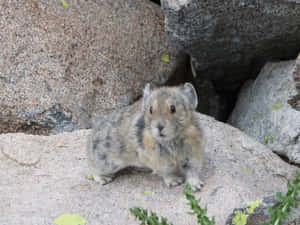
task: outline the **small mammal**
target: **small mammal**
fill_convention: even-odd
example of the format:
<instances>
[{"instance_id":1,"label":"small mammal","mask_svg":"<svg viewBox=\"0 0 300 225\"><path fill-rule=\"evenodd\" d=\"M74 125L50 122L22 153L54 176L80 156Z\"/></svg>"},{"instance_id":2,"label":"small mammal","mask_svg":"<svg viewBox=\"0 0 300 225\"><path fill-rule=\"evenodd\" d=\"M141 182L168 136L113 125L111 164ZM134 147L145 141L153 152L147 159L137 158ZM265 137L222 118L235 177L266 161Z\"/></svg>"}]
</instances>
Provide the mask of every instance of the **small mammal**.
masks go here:
<instances>
[{"instance_id":1,"label":"small mammal","mask_svg":"<svg viewBox=\"0 0 300 225\"><path fill-rule=\"evenodd\" d=\"M144 89L142 100L130 106L99 117L94 126L91 134L89 138L87 152L89 166L94 177L95 181L106 184L112 181L116 172L129 166L142 167L150 168L154 172L161 176L168 187L180 185L186 179L190 184L194 190L200 190L203 184L199 177L200 170L202 165L201 161L205 146L204 136L195 118L195 112L198 102L197 95L193 85L186 82L183 86L175 87L164 87L153 90L148 83Z\"/></svg>"}]
</instances>

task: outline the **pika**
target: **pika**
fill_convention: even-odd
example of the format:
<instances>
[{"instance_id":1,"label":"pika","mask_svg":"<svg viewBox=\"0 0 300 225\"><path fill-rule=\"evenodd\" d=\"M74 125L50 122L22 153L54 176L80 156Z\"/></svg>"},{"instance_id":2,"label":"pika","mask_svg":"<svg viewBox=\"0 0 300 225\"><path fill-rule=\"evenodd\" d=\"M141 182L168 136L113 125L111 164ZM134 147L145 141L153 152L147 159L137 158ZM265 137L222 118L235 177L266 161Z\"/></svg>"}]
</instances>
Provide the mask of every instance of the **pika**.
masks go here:
<instances>
[{"instance_id":1,"label":"pika","mask_svg":"<svg viewBox=\"0 0 300 225\"><path fill-rule=\"evenodd\" d=\"M112 112L108 114L99 116L94 125L88 141L87 153L89 166L94 177L95 181L106 184L112 181L116 172L129 166L149 168L155 173L161 176L168 187L173 187L182 184L185 180L190 183L194 190L200 190L203 184L199 176L202 165L202 158L205 148L205 140L203 133L196 120L196 109L198 102L197 94L192 84L186 82L184 85L176 87L163 87L152 90L151 84L147 84L144 88L142 100L132 105Z\"/></svg>"}]
</instances>

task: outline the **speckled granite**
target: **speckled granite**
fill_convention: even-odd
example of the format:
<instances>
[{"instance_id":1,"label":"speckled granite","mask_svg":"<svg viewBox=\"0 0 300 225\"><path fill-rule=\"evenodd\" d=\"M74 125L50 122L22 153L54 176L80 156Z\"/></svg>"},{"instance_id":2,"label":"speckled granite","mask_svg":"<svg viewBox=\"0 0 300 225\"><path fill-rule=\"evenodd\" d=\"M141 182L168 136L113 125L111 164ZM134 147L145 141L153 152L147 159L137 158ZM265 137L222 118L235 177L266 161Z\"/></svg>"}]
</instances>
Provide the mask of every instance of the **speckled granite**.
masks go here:
<instances>
[{"instance_id":1,"label":"speckled granite","mask_svg":"<svg viewBox=\"0 0 300 225\"><path fill-rule=\"evenodd\" d=\"M130 103L140 95L142 88L146 82L162 83L168 79L177 66L178 52L168 45L164 31L163 16L160 7L147 0L112 0L83 1L67 0L69 7L65 8L59 0L54 1L24 0L5 0L0 2L0 112L1 132L27 131L31 133L46 133L50 131L54 133L89 127L90 118L108 108L121 106ZM171 59L170 63L162 62L159 57L163 53L168 53Z\"/></svg>"}]
</instances>

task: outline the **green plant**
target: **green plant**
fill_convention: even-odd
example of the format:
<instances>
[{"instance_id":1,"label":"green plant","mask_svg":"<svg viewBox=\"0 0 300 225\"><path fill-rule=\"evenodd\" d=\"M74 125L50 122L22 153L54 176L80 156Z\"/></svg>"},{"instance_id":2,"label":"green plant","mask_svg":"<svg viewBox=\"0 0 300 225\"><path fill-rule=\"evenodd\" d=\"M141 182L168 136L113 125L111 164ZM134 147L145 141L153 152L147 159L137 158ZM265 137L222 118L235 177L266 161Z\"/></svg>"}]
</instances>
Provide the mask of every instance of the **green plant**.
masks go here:
<instances>
[{"instance_id":1,"label":"green plant","mask_svg":"<svg viewBox=\"0 0 300 225\"><path fill-rule=\"evenodd\" d=\"M300 203L297 200L298 192L300 192L300 172L296 172L296 176L294 182L291 184L289 180L287 184L288 191L283 197L282 193L278 192L276 195L277 200L281 203L277 206L269 207L269 213L271 217L270 221L269 222L270 225L280 225L282 224L282 220L286 219L291 214L290 211L291 207L296 207Z\"/></svg>"},{"instance_id":2,"label":"green plant","mask_svg":"<svg viewBox=\"0 0 300 225\"><path fill-rule=\"evenodd\" d=\"M63 6L67 8L68 6L67 2L65 0L61 0L61 1L63 5Z\"/></svg>"},{"instance_id":3,"label":"green plant","mask_svg":"<svg viewBox=\"0 0 300 225\"><path fill-rule=\"evenodd\" d=\"M269 136L269 135L265 137L264 140L264 144L268 144L269 142L272 143L274 142L274 136Z\"/></svg>"},{"instance_id":4,"label":"green plant","mask_svg":"<svg viewBox=\"0 0 300 225\"><path fill-rule=\"evenodd\" d=\"M203 210L199 205L200 200L196 200L194 194L193 195L194 192L191 187L189 183L186 183L184 191L184 194L186 198L189 202L190 207L192 211L188 213L191 215L197 215L198 223L202 225L214 225L215 223L215 219L213 218L210 220L206 215L207 211L207 207L206 206ZM167 219L163 217L162 216L160 220L157 215L153 212L152 211L148 212L148 210L137 207L135 208L131 208L130 211L136 218L140 220L141 224L142 225L173 225L167 223Z\"/></svg>"},{"instance_id":5,"label":"green plant","mask_svg":"<svg viewBox=\"0 0 300 225\"><path fill-rule=\"evenodd\" d=\"M136 218L140 220L141 224L142 225L172 225L174 224L169 224L167 223L167 219L163 217L159 220L158 216L153 212L152 211L148 212L148 210L137 207L135 208L131 208L130 211Z\"/></svg>"},{"instance_id":6,"label":"green plant","mask_svg":"<svg viewBox=\"0 0 300 225\"><path fill-rule=\"evenodd\" d=\"M277 199L280 203L280 204L269 208L269 213L271 218L268 225L281 225L283 220L287 218L291 214L290 211L291 207L297 207L298 204L297 199L298 194L300 191L300 171L296 173L295 180L291 184L289 180L287 184L288 191L284 196L280 193L276 194ZM215 225L215 221L214 216L211 220L206 216L207 212L207 207L201 208L199 204L200 200L196 200L192 188L187 182L184 190L184 194L192 211L188 213L192 215L197 215L198 224L203 225ZM160 220L157 215L153 211L148 212L147 210L137 207L135 208L131 208L130 211L135 217L141 221L141 225L171 225L173 224L168 224L167 219L162 216ZM255 208L261 203L262 199L259 200L251 202L250 201L248 205L249 207L247 211L249 214L253 213ZM248 214L243 214L239 211L237 216L239 220L235 224L246 224L247 220Z\"/></svg>"},{"instance_id":7,"label":"green plant","mask_svg":"<svg viewBox=\"0 0 300 225\"><path fill-rule=\"evenodd\" d=\"M277 103L273 105L270 109L271 112L275 110L275 109L279 109L282 105L281 103Z\"/></svg>"},{"instance_id":8,"label":"green plant","mask_svg":"<svg viewBox=\"0 0 300 225\"><path fill-rule=\"evenodd\" d=\"M198 223L202 225L213 225L215 224L215 220L214 217L210 220L206 215L207 211L207 207L203 208L202 209L199 205L200 200L196 200L191 187L189 183L186 183L185 187L184 194L186 198L189 202L190 207L192 210L193 211L188 213L191 215L197 215Z\"/></svg>"},{"instance_id":9,"label":"green plant","mask_svg":"<svg viewBox=\"0 0 300 225\"><path fill-rule=\"evenodd\" d=\"M263 202L263 199L259 199L255 201L248 202L247 205L248 206L246 210L238 210L234 211L234 215L235 214L232 220L232 224L237 225L243 225L247 224L247 220L249 215L253 213L256 208Z\"/></svg>"}]
</instances>

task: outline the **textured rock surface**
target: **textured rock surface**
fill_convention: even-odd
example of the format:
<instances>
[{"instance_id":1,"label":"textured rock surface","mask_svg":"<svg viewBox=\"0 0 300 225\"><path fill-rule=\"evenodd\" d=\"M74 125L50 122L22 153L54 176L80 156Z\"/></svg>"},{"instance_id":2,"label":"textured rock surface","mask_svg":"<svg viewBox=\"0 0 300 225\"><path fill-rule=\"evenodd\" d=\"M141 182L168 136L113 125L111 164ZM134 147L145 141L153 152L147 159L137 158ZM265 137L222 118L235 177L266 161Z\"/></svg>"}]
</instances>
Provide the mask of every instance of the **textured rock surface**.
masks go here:
<instances>
[{"instance_id":1,"label":"textured rock surface","mask_svg":"<svg viewBox=\"0 0 300 225\"><path fill-rule=\"evenodd\" d=\"M296 90L296 95L295 95L288 101L291 106L296 110L300 111L300 55L299 55L296 61L296 65L295 70L293 73L293 78Z\"/></svg>"},{"instance_id":2,"label":"textured rock surface","mask_svg":"<svg viewBox=\"0 0 300 225\"><path fill-rule=\"evenodd\" d=\"M263 225L266 223L268 223L270 218L268 210L268 206L276 206L279 204L276 200L276 197L277 196L273 195L260 199L263 200L253 212L249 214L248 212L249 208L249 206L248 206L244 208L235 209L233 213L230 215L226 224L227 225L234 225L233 220L233 219L236 215L236 212L240 211L247 215L249 215L247 218L247 223L244 225ZM282 222L283 225L299 225L300 223L300 206L296 208L291 208L291 215L289 218ZM300 204L300 197L298 200Z\"/></svg>"},{"instance_id":3,"label":"textured rock surface","mask_svg":"<svg viewBox=\"0 0 300 225\"><path fill-rule=\"evenodd\" d=\"M86 140L89 130L83 130L70 133L66 133L53 136L36 136L20 134L0 134L0 224L18 225L23 224L51 224L54 219L64 213L78 213L87 219L89 224L113 225L118 224L140 224L129 214L128 207L140 206L155 211L160 215L165 216L175 225L196 224L196 218L187 214L188 207L182 193L183 185L169 190L164 185L162 179L155 175L147 173L125 173L118 177L111 183L105 186L101 186L85 178L89 174L85 152ZM202 177L206 184L201 192L197 193L197 197L201 197L201 206L207 204L209 216L215 215L217 225L223 225L234 208L242 207L245 202L252 201L279 191L285 192L286 184L286 178L291 178L296 169L284 162L277 156L266 148L238 130L223 123L218 122L209 117L199 114L199 120L208 138ZM151 194L144 193L151 190Z\"/></svg>"},{"instance_id":4,"label":"textured rock surface","mask_svg":"<svg viewBox=\"0 0 300 225\"><path fill-rule=\"evenodd\" d=\"M63 130L70 130L89 127L89 118L108 108L121 106L132 102L139 94L145 82L163 83L177 67L177 52L168 45L164 31L163 15L159 6L147 0L110 0L100 1L68 0L69 7L65 9L59 0L53 2L34 0L9 1L5 0L0 2L0 118L1 124L0 128L2 132L11 132L28 130L33 133L47 133L50 129L53 133ZM170 63L162 62L159 56L163 53L168 53L171 59Z\"/></svg>"},{"instance_id":5,"label":"textured rock surface","mask_svg":"<svg viewBox=\"0 0 300 225\"><path fill-rule=\"evenodd\" d=\"M171 43L178 48L183 49L191 55L193 59L195 67L201 76L206 77L218 82L218 89L223 90L230 90L238 88L242 80L249 76L257 66L262 66L265 60L273 58L280 58L296 56L300 49L300 2L296 0L269 0L265 1L255 0L231 0L227 1L213 0L208 1L190 0L162 0L162 6L165 16L165 25L168 36Z\"/></svg>"},{"instance_id":6,"label":"textured rock surface","mask_svg":"<svg viewBox=\"0 0 300 225\"><path fill-rule=\"evenodd\" d=\"M300 164L300 112L296 103L297 95L299 101L299 84L293 79L300 76L299 64L300 56L295 62L295 60L266 64L254 82L247 82L241 90L236 106L229 119L229 123L253 137L260 142L266 144L269 148L278 153L287 157L292 162ZM288 104L292 101L295 105ZM298 92L296 88L296 83L298 86Z\"/></svg>"}]
</instances>

